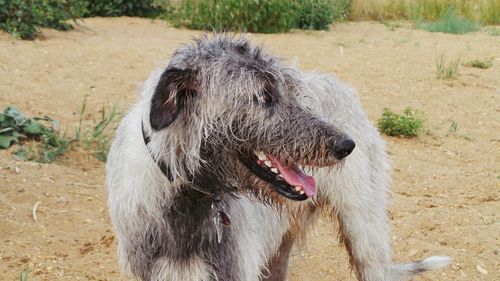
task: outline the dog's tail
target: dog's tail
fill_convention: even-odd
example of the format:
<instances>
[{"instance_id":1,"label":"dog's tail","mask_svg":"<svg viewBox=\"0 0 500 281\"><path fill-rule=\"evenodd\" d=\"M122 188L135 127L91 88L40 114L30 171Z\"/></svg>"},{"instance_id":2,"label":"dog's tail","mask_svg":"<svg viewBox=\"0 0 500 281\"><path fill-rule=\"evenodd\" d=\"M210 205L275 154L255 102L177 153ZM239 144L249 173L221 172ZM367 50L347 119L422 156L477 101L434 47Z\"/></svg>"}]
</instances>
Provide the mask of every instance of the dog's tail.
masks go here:
<instances>
[{"instance_id":1,"label":"dog's tail","mask_svg":"<svg viewBox=\"0 0 500 281\"><path fill-rule=\"evenodd\" d=\"M418 261L412 263L404 264L398 264L392 265L389 269L389 276L388 280L406 280L412 277L420 274L427 271L434 270L439 268L444 267L450 264L452 260L450 257L444 256L434 256Z\"/></svg>"}]
</instances>

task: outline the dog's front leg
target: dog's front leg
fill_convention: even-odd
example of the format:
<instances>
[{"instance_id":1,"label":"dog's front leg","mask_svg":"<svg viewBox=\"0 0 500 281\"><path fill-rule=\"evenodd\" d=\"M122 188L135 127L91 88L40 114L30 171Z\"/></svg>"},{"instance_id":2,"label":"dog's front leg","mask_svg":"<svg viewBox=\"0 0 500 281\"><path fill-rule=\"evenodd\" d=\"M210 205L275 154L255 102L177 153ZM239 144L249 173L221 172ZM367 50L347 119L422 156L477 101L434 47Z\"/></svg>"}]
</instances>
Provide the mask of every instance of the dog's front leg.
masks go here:
<instances>
[{"instance_id":1,"label":"dog's front leg","mask_svg":"<svg viewBox=\"0 0 500 281\"><path fill-rule=\"evenodd\" d=\"M362 194L360 188L346 185L340 186L339 183L345 179L340 178L333 184L333 188L329 187L325 197L326 204L334 217L337 221L340 238L347 250L350 258L350 262L357 275L358 280L369 281L384 281L393 280L386 278L386 272L387 266L390 262L390 248L388 240L388 230L387 217L385 211L385 198L381 196Z\"/></svg>"},{"instance_id":2,"label":"dog's front leg","mask_svg":"<svg viewBox=\"0 0 500 281\"><path fill-rule=\"evenodd\" d=\"M444 257L433 257L417 262L406 264L392 264L390 252L388 217L386 207L386 190L387 180L383 169L384 165L374 166L369 166L369 162L354 153L352 159L348 159L344 167L334 175L330 174L326 176L325 188L319 188L320 199L324 200L332 214L338 221L340 237L349 254L351 263L359 280L366 281L394 281L406 280L413 276L448 264L450 258Z\"/></svg>"},{"instance_id":3,"label":"dog's front leg","mask_svg":"<svg viewBox=\"0 0 500 281\"><path fill-rule=\"evenodd\" d=\"M350 258L350 262L354 269L358 280L369 281L393 280L386 278L386 268L390 261L390 247L388 241L388 227L385 219L385 215L379 210L380 206L378 206L373 210L365 210L360 206L351 205L347 202L343 205L334 207L332 211L336 217L338 222L340 239L344 244L348 252Z\"/></svg>"}]
</instances>

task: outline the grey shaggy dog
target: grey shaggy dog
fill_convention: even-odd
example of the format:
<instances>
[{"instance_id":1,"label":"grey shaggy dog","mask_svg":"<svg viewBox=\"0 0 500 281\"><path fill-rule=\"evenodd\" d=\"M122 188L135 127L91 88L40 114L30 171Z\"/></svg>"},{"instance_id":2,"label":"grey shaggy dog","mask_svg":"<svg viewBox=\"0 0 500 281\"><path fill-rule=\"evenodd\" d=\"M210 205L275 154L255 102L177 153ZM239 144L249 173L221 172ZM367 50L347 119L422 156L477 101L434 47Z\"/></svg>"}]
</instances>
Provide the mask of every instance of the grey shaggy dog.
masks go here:
<instances>
[{"instance_id":1,"label":"grey shaggy dog","mask_svg":"<svg viewBox=\"0 0 500 281\"><path fill-rule=\"evenodd\" d=\"M329 75L306 73L285 65L277 58L267 54L244 39L223 34L203 37L177 50L166 68L154 72L142 87L140 100L126 116L119 127L109 155L107 170L110 215L117 235L119 260L126 272L141 280L196 281L231 281L286 280L289 255L294 243L304 238L307 229L322 212L337 221L339 236L349 254L351 264L359 280L382 281L404 280L420 273L449 264L448 257L432 257L409 264L393 264L390 256L389 231L386 204L388 162L381 137L369 121L353 91Z\"/></svg>"}]
</instances>

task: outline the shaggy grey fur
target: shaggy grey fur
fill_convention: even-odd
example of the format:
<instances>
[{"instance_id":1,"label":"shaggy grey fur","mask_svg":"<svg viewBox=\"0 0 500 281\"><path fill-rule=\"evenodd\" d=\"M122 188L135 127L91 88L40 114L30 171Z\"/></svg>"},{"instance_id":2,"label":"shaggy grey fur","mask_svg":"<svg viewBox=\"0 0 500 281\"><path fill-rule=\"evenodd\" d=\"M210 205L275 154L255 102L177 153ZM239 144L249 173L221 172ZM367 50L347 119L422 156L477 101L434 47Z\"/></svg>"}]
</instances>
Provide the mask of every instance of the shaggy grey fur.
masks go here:
<instances>
[{"instance_id":1,"label":"shaggy grey fur","mask_svg":"<svg viewBox=\"0 0 500 281\"><path fill-rule=\"evenodd\" d=\"M178 49L165 69L155 72L143 86L140 101L122 121L111 149L107 166L110 214L118 239L118 252L121 264L128 273L143 280L196 281L224 280L229 281L285 280L289 252L295 240L302 236L322 209L338 221L340 238L345 244L359 280L401 280L448 263L447 257L432 257L419 262L401 265L391 264L386 209L387 175L388 166L383 143L377 131L370 124L353 92L331 76L305 73L285 65L278 59L251 45L247 40L226 35L216 35L210 38L206 36ZM288 191L284 185L259 172L254 152L263 152L288 167L304 166L305 170L314 174L317 192L312 198Z\"/></svg>"}]
</instances>

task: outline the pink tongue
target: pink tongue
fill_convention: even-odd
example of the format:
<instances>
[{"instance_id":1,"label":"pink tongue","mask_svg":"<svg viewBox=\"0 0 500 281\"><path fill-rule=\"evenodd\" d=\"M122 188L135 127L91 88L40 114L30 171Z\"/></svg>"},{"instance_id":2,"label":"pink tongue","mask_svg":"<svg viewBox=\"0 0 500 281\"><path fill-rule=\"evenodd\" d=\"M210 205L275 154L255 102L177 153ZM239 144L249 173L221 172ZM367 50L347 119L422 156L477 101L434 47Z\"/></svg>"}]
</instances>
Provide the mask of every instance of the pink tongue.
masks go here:
<instances>
[{"instance_id":1,"label":"pink tongue","mask_svg":"<svg viewBox=\"0 0 500 281\"><path fill-rule=\"evenodd\" d=\"M281 174L288 183L293 186L298 186L302 187L305 193L309 198L314 196L316 192L315 183L314 178L306 174L298 168L294 168L288 167L283 164L273 157L268 155L267 157L271 159L272 161L277 167Z\"/></svg>"}]
</instances>

